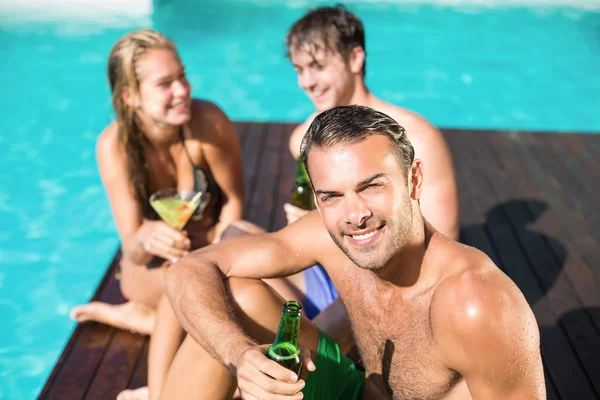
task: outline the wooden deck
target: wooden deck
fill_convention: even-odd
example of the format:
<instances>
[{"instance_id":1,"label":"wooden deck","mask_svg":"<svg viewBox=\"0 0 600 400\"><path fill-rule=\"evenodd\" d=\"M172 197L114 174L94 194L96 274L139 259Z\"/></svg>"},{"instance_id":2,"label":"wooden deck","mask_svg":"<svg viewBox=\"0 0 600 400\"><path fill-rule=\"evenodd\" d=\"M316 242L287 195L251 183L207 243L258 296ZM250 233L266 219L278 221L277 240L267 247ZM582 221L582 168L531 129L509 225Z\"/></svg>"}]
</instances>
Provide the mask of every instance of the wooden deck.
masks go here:
<instances>
[{"instance_id":1,"label":"wooden deck","mask_svg":"<svg viewBox=\"0 0 600 400\"><path fill-rule=\"evenodd\" d=\"M461 232L463 241L486 252L520 287L534 311L540 326L542 351L549 399L600 399L600 200L597 195L600 184L600 135L444 130L455 159L460 196ZM40 399L114 399L120 390L144 385L146 381L148 338L90 322L76 328L40 395ZM243 148L247 219L269 230L275 230L285 225L285 218L281 205L288 199L296 168L286 148L293 125L284 124L236 123ZM118 253L93 298L112 303L124 302L112 271L118 259Z\"/></svg>"}]
</instances>

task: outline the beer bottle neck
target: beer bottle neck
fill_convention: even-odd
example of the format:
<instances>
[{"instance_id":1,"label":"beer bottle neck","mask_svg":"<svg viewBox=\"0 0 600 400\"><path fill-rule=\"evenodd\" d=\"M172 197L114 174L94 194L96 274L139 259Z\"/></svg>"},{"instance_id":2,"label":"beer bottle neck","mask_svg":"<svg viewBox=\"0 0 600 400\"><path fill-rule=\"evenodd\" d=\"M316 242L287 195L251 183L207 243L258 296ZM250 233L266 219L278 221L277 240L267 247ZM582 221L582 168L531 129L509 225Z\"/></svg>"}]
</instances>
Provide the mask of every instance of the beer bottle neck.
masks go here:
<instances>
[{"instance_id":1,"label":"beer bottle neck","mask_svg":"<svg viewBox=\"0 0 600 400\"><path fill-rule=\"evenodd\" d=\"M309 179L308 174L304 165L304 164L300 158L297 160L296 181L297 183L302 184L307 184L309 183Z\"/></svg>"},{"instance_id":2,"label":"beer bottle neck","mask_svg":"<svg viewBox=\"0 0 600 400\"><path fill-rule=\"evenodd\" d=\"M285 305L279 327L273 347L278 347L282 345L293 348L295 353L299 353L299 336L301 313L301 308L300 304L294 301L288 301Z\"/></svg>"}]
</instances>

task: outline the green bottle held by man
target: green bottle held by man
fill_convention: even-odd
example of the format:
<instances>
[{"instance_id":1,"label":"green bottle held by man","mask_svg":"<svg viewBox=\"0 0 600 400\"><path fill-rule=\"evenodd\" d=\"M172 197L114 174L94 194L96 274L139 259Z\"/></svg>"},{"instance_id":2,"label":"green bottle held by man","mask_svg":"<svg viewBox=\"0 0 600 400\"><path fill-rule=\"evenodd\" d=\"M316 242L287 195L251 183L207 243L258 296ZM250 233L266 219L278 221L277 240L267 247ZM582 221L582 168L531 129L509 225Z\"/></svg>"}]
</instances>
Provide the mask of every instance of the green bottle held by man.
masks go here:
<instances>
[{"instance_id":1,"label":"green bottle held by man","mask_svg":"<svg viewBox=\"0 0 600 400\"><path fill-rule=\"evenodd\" d=\"M301 208L305 210L310 210L314 209L313 193L308 175L305 166L301 159L297 159L297 167L295 183L292 192L292 204L297 207Z\"/></svg>"},{"instance_id":2,"label":"green bottle held by man","mask_svg":"<svg viewBox=\"0 0 600 400\"><path fill-rule=\"evenodd\" d=\"M297 301L287 301L284 306L282 315L275 341L267 350L267 357L295 373L300 376L303 364L302 359L300 354L299 339L301 312L302 307Z\"/></svg>"}]
</instances>

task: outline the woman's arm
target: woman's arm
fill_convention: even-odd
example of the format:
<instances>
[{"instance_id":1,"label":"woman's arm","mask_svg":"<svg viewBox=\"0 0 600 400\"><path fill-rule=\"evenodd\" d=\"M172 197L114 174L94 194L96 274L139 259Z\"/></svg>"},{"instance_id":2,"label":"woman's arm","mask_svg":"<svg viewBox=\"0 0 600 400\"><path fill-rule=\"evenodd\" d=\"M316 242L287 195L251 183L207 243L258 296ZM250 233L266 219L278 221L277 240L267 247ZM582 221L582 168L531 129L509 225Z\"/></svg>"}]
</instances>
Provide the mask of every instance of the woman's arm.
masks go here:
<instances>
[{"instance_id":1,"label":"woman's arm","mask_svg":"<svg viewBox=\"0 0 600 400\"><path fill-rule=\"evenodd\" d=\"M98 166L101 179L107 194L118 233L122 243L123 257L137 264L144 264L150 261L151 256L135 238L137 231L143 222L142 207L135 198L133 190L129 181L129 175L127 170L126 157L118 142L117 124L113 121L100 135L96 145L96 153Z\"/></svg>"},{"instance_id":2,"label":"woman's arm","mask_svg":"<svg viewBox=\"0 0 600 400\"><path fill-rule=\"evenodd\" d=\"M126 157L118 141L116 123L112 123L101 134L96 145L97 161L101 179L107 195L121 243L124 258L136 264L146 264L156 255L166 259L174 260L186 254L189 247L189 239L184 235L171 228L161 221L148 221L143 218L142 206L134 194L127 169Z\"/></svg>"},{"instance_id":3,"label":"woman's arm","mask_svg":"<svg viewBox=\"0 0 600 400\"><path fill-rule=\"evenodd\" d=\"M244 194L241 150L239 140L232 123L220 108L213 104L204 102L203 107L203 114L212 128L210 133L203 136L202 148L207 163L224 195L224 200L213 242L218 242L222 232L230 223L243 218Z\"/></svg>"}]
</instances>

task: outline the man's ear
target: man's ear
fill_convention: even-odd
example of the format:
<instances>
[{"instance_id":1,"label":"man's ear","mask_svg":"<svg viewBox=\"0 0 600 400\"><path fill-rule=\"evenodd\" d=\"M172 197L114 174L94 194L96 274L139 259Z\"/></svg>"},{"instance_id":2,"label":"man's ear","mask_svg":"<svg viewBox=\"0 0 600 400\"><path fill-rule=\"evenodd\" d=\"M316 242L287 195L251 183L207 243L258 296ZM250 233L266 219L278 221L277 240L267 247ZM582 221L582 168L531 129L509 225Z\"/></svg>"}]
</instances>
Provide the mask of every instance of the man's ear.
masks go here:
<instances>
[{"instance_id":1,"label":"man's ear","mask_svg":"<svg viewBox=\"0 0 600 400\"><path fill-rule=\"evenodd\" d=\"M139 96L132 92L132 90L128 87L123 87L121 90L121 98L125 104L134 109L138 107L139 103Z\"/></svg>"},{"instance_id":2,"label":"man's ear","mask_svg":"<svg viewBox=\"0 0 600 400\"><path fill-rule=\"evenodd\" d=\"M360 46L355 46L352 50L349 56L349 63L350 71L355 74L361 73L364 65L365 59L365 53L364 49Z\"/></svg>"},{"instance_id":3,"label":"man's ear","mask_svg":"<svg viewBox=\"0 0 600 400\"><path fill-rule=\"evenodd\" d=\"M409 177L410 181L410 195L413 200L420 200L421 195L424 176L424 169L423 162L419 159L415 159L412 164Z\"/></svg>"}]
</instances>

